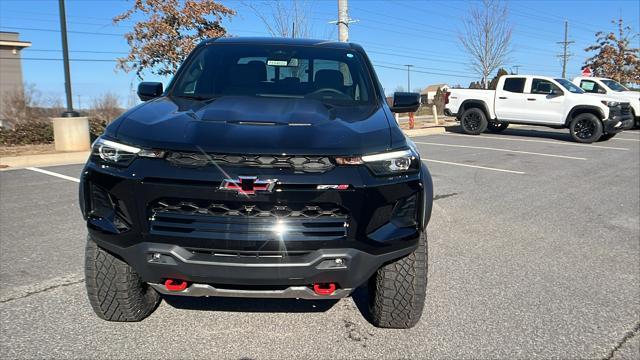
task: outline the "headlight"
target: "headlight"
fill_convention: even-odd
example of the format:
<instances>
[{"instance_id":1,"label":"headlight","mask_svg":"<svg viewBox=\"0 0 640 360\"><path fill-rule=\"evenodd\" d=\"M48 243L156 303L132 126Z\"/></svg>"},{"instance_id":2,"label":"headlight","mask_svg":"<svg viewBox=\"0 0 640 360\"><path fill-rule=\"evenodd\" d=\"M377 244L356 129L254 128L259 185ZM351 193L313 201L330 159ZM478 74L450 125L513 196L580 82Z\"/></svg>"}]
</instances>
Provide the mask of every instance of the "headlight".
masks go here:
<instances>
[{"instance_id":1,"label":"headlight","mask_svg":"<svg viewBox=\"0 0 640 360\"><path fill-rule=\"evenodd\" d=\"M109 140L101 138L98 138L92 146L92 156L99 159L104 162L115 165L123 166L127 166L138 156L142 157L159 158L164 157L164 152L159 150L151 150L143 149Z\"/></svg>"},{"instance_id":2,"label":"headlight","mask_svg":"<svg viewBox=\"0 0 640 360\"><path fill-rule=\"evenodd\" d=\"M338 157L334 159L338 165L352 165L365 164L376 176L386 176L400 174L410 172L416 172L419 168L419 157L412 149L409 149L396 151L367 155L360 157Z\"/></svg>"},{"instance_id":3,"label":"headlight","mask_svg":"<svg viewBox=\"0 0 640 360\"><path fill-rule=\"evenodd\" d=\"M620 103L616 101L609 101L603 100L600 102L606 106L611 107L616 107L621 104Z\"/></svg>"}]
</instances>

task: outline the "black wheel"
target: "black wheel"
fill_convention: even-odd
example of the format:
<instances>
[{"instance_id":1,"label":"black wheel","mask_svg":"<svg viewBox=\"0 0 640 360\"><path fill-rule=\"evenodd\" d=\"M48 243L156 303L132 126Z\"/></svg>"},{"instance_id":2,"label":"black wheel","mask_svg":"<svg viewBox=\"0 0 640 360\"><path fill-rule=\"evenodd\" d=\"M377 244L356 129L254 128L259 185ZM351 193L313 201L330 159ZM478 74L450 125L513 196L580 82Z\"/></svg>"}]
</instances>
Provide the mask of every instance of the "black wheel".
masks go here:
<instances>
[{"instance_id":1,"label":"black wheel","mask_svg":"<svg viewBox=\"0 0 640 360\"><path fill-rule=\"evenodd\" d=\"M591 143L597 141L603 135L603 129L601 121L595 115L588 113L584 113L576 116L570 123L570 133L574 140L581 143Z\"/></svg>"},{"instance_id":2,"label":"black wheel","mask_svg":"<svg viewBox=\"0 0 640 360\"><path fill-rule=\"evenodd\" d=\"M612 134L605 134L601 136L598 140L599 141L606 141L612 138L618 134L614 133Z\"/></svg>"},{"instance_id":3,"label":"black wheel","mask_svg":"<svg viewBox=\"0 0 640 360\"><path fill-rule=\"evenodd\" d=\"M465 110L460 119L461 126L464 132L468 134L474 135L478 135L487 129L488 122L484 113L481 109L477 108L472 108Z\"/></svg>"},{"instance_id":4,"label":"black wheel","mask_svg":"<svg viewBox=\"0 0 640 360\"><path fill-rule=\"evenodd\" d=\"M369 306L372 324L378 327L406 329L415 326L421 317L426 296L427 278L427 245L426 232L423 232L420 237L419 244L416 250L407 256L385 265L379 269L371 278L369 284Z\"/></svg>"},{"instance_id":5,"label":"black wheel","mask_svg":"<svg viewBox=\"0 0 640 360\"><path fill-rule=\"evenodd\" d=\"M503 122L499 123L489 122L487 126L487 130L493 133L499 133L505 130L510 125L507 123Z\"/></svg>"},{"instance_id":6,"label":"black wheel","mask_svg":"<svg viewBox=\"0 0 640 360\"><path fill-rule=\"evenodd\" d=\"M85 280L89 301L95 313L101 318L105 320L123 322L131 322L143 320L155 310L160 300L159 294L140 279L139 275L126 263L97 246L94 240L88 237L85 254Z\"/></svg>"}]
</instances>

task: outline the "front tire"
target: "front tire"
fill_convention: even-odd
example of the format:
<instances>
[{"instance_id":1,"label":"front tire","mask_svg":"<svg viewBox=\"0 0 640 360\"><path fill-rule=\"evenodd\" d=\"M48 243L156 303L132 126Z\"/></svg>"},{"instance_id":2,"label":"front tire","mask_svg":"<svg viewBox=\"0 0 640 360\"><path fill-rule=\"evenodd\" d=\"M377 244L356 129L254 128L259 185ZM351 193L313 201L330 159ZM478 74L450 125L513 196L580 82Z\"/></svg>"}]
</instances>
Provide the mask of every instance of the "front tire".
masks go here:
<instances>
[{"instance_id":1,"label":"front tire","mask_svg":"<svg viewBox=\"0 0 640 360\"><path fill-rule=\"evenodd\" d=\"M420 234L419 246L409 255L382 266L371 278L369 284L369 308L373 325L384 328L406 329L415 326L421 317L426 296L427 278L427 248L426 231Z\"/></svg>"},{"instance_id":2,"label":"front tire","mask_svg":"<svg viewBox=\"0 0 640 360\"><path fill-rule=\"evenodd\" d=\"M98 246L90 236L87 239L85 254L85 281L89 301L95 313L104 320L122 322L135 322L143 320L155 310L160 300L159 294L145 283L129 265Z\"/></svg>"},{"instance_id":3,"label":"front tire","mask_svg":"<svg viewBox=\"0 0 640 360\"><path fill-rule=\"evenodd\" d=\"M592 114L588 113L584 113L576 116L571 122L569 127L572 138L576 141L582 143L592 143L600 139L603 133L603 128L602 123L599 118Z\"/></svg>"},{"instance_id":4,"label":"front tire","mask_svg":"<svg viewBox=\"0 0 640 360\"><path fill-rule=\"evenodd\" d=\"M500 133L506 129L510 125L507 123L503 122L499 123L489 122L487 126L487 130L493 133Z\"/></svg>"},{"instance_id":5,"label":"front tire","mask_svg":"<svg viewBox=\"0 0 640 360\"><path fill-rule=\"evenodd\" d=\"M460 119L461 129L466 133L472 135L478 135L485 131L488 125L487 119L484 113L481 109L477 108L471 108L464 111Z\"/></svg>"}]
</instances>

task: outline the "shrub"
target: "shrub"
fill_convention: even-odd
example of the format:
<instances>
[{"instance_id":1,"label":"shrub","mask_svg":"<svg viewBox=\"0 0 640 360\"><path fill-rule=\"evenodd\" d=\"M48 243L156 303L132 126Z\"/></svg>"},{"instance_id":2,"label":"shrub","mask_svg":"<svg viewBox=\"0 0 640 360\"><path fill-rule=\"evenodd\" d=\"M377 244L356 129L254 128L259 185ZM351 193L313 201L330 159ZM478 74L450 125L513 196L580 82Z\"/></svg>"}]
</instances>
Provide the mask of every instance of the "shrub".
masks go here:
<instances>
[{"instance_id":1,"label":"shrub","mask_svg":"<svg viewBox=\"0 0 640 360\"><path fill-rule=\"evenodd\" d=\"M20 122L15 124L13 129L0 129L0 143L3 145L16 145L39 144L45 144L54 142L53 129L53 124L49 121L28 121L26 122Z\"/></svg>"}]
</instances>

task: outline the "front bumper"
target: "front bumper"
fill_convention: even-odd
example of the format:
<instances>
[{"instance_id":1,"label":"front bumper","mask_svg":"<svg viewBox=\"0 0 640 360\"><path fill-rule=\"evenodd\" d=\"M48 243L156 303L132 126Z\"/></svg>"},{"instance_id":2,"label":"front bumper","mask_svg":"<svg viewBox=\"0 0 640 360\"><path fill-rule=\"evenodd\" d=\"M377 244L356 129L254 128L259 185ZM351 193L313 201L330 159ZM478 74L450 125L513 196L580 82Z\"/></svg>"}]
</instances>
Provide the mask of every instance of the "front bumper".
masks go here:
<instances>
[{"instance_id":1,"label":"front bumper","mask_svg":"<svg viewBox=\"0 0 640 360\"><path fill-rule=\"evenodd\" d=\"M634 119L628 108L623 113L620 108L614 107L610 109L609 118L603 121L604 129L605 133L614 134L624 130L628 130L634 128Z\"/></svg>"},{"instance_id":2,"label":"front bumper","mask_svg":"<svg viewBox=\"0 0 640 360\"><path fill-rule=\"evenodd\" d=\"M83 172L80 189L80 201L91 238L101 247L127 262L147 282L159 286L167 279L184 280L193 286L183 292L171 294L198 296L243 296L247 293L262 297L307 297L309 285L319 283L336 283L339 289L333 295L339 297L364 283L383 264L406 255L415 249L421 232L425 230L430 216L433 193L430 175L424 164L420 173L391 178L374 178L365 167L337 167L324 174L295 174L279 169L233 168L178 168L158 159L137 159L127 168L115 168L89 162ZM344 212L317 219L288 217L282 222L299 232L267 234L268 222L279 218L257 218L233 216L233 221L223 222L228 213L202 216L213 203L250 204L244 208L263 208L276 204L294 209L301 204L330 204ZM246 198L232 192L217 190L223 178L250 174L269 179L279 179L277 188L271 193L262 193ZM418 199L415 214L417 221L415 226L398 227L390 219L397 204L412 196ZM188 203L180 214L159 213L155 204L164 199L187 199ZM317 190L317 184L350 184L349 190ZM113 206L113 211L94 211L100 203ZM335 222L345 222L337 230L333 227Z\"/></svg>"}]
</instances>

